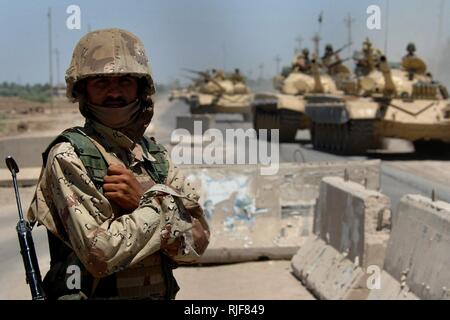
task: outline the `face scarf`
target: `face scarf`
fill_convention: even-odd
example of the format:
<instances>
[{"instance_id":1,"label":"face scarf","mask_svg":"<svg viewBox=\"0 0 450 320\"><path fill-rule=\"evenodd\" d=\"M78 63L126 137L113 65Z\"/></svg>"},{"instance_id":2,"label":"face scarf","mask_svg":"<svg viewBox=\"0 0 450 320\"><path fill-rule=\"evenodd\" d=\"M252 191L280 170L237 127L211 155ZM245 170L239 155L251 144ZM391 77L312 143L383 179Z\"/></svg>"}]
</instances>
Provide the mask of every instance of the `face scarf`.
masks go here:
<instances>
[{"instance_id":1,"label":"face scarf","mask_svg":"<svg viewBox=\"0 0 450 320\"><path fill-rule=\"evenodd\" d=\"M105 107L94 105L88 103L87 106L90 113L91 113L95 120L108 127L115 129L119 129L127 127L133 124L139 116L140 112L140 105L139 100L137 100L123 107L119 107L113 108L109 107Z\"/></svg>"}]
</instances>

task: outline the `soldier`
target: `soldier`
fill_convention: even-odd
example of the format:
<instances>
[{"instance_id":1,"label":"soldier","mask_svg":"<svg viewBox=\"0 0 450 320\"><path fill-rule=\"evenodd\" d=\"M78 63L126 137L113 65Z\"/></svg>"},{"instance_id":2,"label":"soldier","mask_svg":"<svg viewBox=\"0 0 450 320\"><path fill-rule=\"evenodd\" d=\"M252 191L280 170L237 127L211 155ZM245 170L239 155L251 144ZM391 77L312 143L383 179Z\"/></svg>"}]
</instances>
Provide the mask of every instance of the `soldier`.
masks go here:
<instances>
[{"instance_id":1,"label":"soldier","mask_svg":"<svg viewBox=\"0 0 450 320\"><path fill-rule=\"evenodd\" d=\"M355 74L359 76L366 76L375 69L382 54L380 50L373 47L368 37L363 43L362 52L356 52L354 58L356 62Z\"/></svg>"},{"instance_id":2,"label":"soldier","mask_svg":"<svg viewBox=\"0 0 450 320\"><path fill-rule=\"evenodd\" d=\"M415 74L425 74L427 68L425 62L415 54L416 50L416 47L414 43L408 43L407 48L406 46L407 54L402 57L402 65L403 69L407 71L410 75L411 78Z\"/></svg>"},{"instance_id":3,"label":"soldier","mask_svg":"<svg viewBox=\"0 0 450 320\"><path fill-rule=\"evenodd\" d=\"M244 78L240 72L240 71L237 67L234 72L230 77L230 80L234 83L245 83L245 79Z\"/></svg>"},{"instance_id":4,"label":"soldier","mask_svg":"<svg viewBox=\"0 0 450 320\"><path fill-rule=\"evenodd\" d=\"M322 64L324 67L328 67L331 64L339 60L339 58L336 53L335 55L334 52L333 47L330 43L325 46L325 50L324 54L321 59L322 60Z\"/></svg>"},{"instance_id":5,"label":"soldier","mask_svg":"<svg viewBox=\"0 0 450 320\"><path fill-rule=\"evenodd\" d=\"M402 58L412 57L416 56L415 55L416 48L414 43L408 43L407 48L406 46L407 54Z\"/></svg>"},{"instance_id":6,"label":"soldier","mask_svg":"<svg viewBox=\"0 0 450 320\"><path fill-rule=\"evenodd\" d=\"M311 63L309 55L309 50L306 48L304 48L301 54L297 55L294 59L292 63L292 70L294 71L308 73L311 71Z\"/></svg>"},{"instance_id":7,"label":"soldier","mask_svg":"<svg viewBox=\"0 0 450 320\"><path fill-rule=\"evenodd\" d=\"M225 80L225 74L223 70L217 70L213 75L213 79L217 81L221 81Z\"/></svg>"},{"instance_id":8,"label":"soldier","mask_svg":"<svg viewBox=\"0 0 450 320\"><path fill-rule=\"evenodd\" d=\"M121 29L106 29L87 33L75 47L71 63L66 73L67 95L73 102L78 102L80 111L86 119L85 126L67 129L54 140L43 154L44 165L28 215L29 220L47 227L51 261L50 269L44 280L44 289L49 299L97 298L117 299L174 299L179 288L171 270L179 263L188 263L198 259L205 250L209 241L209 229L198 201L199 196L169 159L167 151L152 138L145 137L144 133L153 115L154 84L142 42L133 34ZM78 270L80 275L79 285L69 285L71 273Z\"/></svg>"},{"instance_id":9,"label":"soldier","mask_svg":"<svg viewBox=\"0 0 450 320\"><path fill-rule=\"evenodd\" d=\"M342 50L345 46L335 52L331 44L327 44L325 48L325 52L321 59L321 66L326 69L327 73L332 76L340 75L344 77L344 75L348 77L350 75L350 71L343 63L340 57L338 52Z\"/></svg>"}]
</instances>

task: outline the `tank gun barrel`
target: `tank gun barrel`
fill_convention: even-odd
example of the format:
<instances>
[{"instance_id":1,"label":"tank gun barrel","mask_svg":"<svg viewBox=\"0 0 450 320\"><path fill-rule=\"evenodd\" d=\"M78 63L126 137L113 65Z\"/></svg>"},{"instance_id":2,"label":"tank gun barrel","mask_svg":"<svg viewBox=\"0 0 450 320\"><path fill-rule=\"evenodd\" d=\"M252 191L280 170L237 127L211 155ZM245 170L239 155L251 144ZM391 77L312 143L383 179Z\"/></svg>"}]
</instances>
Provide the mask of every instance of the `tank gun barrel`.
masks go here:
<instances>
[{"instance_id":1,"label":"tank gun barrel","mask_svg":"<svg viewBox=\"0 0 450 320\"><path fill-rule=\"evenodd\" d=\"M379 69L383 75L385 81L384 94L389 96L396 95L396 87L393 80L390 67L387 61L387 60L386 56L381 56L380 58L379 65Z\"/></svg>"},{"instance_id":2,"label":"tank gun barrel","mask_svg":"<svg viewBox=\"0 0 450 320\"><path fill-rule=\"evenodd\" d=\"M324 89L321 80L319 67L316 59L312 59L311 62L311 67L312 73L314 80L314 92L319 93L323 93L324 91Z\"/></svg>"},{"instance_id":3,"label":"tank gun barrel","mask_svg":"<svg viewBox=\"0 0 450 320\"><path fill-rule=\"evenodd\" d=\"M207 72L194 70L185 68L182 69L185 70L185 71L197 74L205 78L205 80L210 81L216 85L223 93L226 92L226 89L217 81L209 74Z\"/></svg>"}]
</instances>

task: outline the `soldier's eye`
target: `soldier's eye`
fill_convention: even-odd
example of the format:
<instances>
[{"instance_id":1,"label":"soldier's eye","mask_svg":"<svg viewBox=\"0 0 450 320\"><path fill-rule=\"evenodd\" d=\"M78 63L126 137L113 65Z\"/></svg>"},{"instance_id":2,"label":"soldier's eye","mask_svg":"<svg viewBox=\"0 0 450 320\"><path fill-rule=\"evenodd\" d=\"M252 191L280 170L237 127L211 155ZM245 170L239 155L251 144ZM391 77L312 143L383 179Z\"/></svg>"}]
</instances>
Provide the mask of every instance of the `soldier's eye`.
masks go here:
<instances>
[{"instance_id":1,"label":"soldier's eye","mask_svg":"<svg viewBox=\"0 0 450 320\"><path fill-rule=\"evenodd\" d=\"M99 88L106 88L108 84L108 80L104 79L100 79L96 81L95 81L94 85Z\"/></svg>"},{"instance_id":2,"label":"soldier's eye","mask_svg":"<svg viewBox=\"0 0 450 320\"><path fill-rule=\"evenodd\" d=\"M132 79L127 77L128 78L121 78L120 80L120 84L124 86L128 86L132 84Z\"/></svg>"}]
</instances>

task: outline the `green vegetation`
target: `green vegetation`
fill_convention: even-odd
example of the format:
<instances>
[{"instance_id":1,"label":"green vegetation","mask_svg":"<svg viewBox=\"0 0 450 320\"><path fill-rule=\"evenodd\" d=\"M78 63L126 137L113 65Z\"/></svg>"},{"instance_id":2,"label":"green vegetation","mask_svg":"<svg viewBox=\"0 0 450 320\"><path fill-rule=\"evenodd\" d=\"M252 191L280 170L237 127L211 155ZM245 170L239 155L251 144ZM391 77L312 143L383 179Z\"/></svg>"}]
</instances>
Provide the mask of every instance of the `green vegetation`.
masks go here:
<instances>
[{"instance_id":1,"label":"green vegetation","mask_svg":"<svg viewBox=\"0 0 450 320\"><path fill-rule=\"evenodd\" d=\"M9 97L17 97L28 100L36 102L47 102L49 99L49 85L47 84L42 85L42 84L29 85L29 84L25 85L21 85L13 83L4 82L0 84L0 96Z\"/></svg>"}]
</instances>

